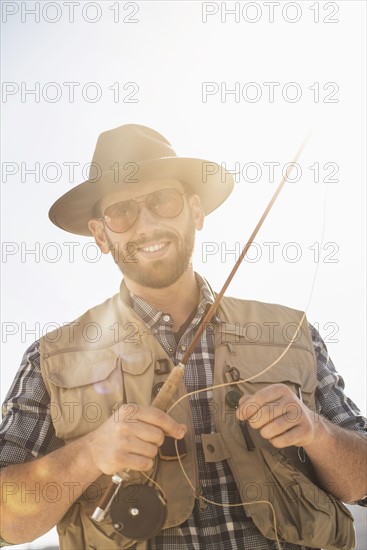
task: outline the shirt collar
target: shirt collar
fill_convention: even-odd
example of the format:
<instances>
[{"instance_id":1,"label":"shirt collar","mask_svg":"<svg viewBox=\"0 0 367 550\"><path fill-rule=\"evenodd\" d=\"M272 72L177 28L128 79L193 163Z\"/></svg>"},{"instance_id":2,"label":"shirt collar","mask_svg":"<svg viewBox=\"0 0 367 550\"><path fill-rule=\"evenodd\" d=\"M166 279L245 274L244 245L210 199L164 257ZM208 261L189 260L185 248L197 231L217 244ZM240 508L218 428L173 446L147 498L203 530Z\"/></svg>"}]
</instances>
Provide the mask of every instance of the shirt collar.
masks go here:
<instances>
[{"instance_id":1,"label":"shirt collar","mask_svg":"<svg viewBox=\"0 0 367 550\"><path fill-rule=\"evenodd\" d=\"M128 290L124 281L122 281L120 292L121 298L128 304L150 329L156 328L160 325L165 324L172 324L172 319L171 322L164 320L164 316L168 313L156 309L142 298L137 296L132 292ZM214 294L207 281L198 274L195 273L196 280L200 290L200 295L197 313L202 318L214 301ZM216 313L213 317L211 322L220 322Z\"/></svg>"}]
</instances>

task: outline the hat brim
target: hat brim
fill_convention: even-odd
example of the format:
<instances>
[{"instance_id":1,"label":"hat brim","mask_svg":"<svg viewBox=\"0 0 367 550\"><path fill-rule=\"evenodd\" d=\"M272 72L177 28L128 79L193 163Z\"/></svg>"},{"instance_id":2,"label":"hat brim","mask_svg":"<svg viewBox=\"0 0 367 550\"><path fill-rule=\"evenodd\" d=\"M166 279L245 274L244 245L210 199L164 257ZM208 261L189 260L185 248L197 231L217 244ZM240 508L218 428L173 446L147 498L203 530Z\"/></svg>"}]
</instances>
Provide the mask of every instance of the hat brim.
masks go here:
<instances>
[{"instance_id":1,"label":"hat brim","mask_svg":"<svg viewBox=\"0 0 367 550\"><path fill-rule=\"evenodd\" d=\"M68 232L84 236L91 236L88 226L88 220L96 216L94 208L97 202L108 193L114 192L155 179L171 177L189 185L192 191L200 197L205 214L207 215L223 203L233 190L234 183L232 174L216 163L200 159L190 158L167 157L142 162L125 164L124 169L118 174L112 169L82 183L61 196L51 207L49 211L49 218L58 227Z\"/></svg>"}]
</instances>

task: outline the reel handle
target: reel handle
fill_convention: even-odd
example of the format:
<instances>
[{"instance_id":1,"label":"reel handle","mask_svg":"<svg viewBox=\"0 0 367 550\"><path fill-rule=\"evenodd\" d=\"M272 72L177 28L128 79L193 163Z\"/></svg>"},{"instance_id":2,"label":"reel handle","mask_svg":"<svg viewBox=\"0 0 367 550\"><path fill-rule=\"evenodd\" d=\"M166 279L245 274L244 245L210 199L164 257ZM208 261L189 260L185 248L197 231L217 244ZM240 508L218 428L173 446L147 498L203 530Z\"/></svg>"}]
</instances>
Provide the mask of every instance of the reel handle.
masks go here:
<instances>
[{"instance_id":1,"label":"reel handle","mask_svg":"<svg viewBox=\"0 0 367 550\"><path fill-rule=\"evenodd\" d=\"M129 469L126 469L122 472L113 474L111 481L101 498L91 517L96 523L101 523L105 518L110 509L113 500L123 481L128 481L130 477ZM183 379L185 366L181 363L173 368L162 387L152 402L152 406L153 406L163 411L167 410L182 379Z\"/></svg>"}]
</instances>

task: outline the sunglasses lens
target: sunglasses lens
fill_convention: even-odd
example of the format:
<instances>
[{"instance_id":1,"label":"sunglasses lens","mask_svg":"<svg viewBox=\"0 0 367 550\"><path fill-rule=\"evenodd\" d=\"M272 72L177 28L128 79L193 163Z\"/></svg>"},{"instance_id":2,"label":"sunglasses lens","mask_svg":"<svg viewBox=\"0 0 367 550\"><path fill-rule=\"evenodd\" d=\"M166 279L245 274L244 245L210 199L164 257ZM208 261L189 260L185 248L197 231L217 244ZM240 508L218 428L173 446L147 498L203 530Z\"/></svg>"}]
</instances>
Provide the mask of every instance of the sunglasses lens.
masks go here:
<instances>
[{"instance_id":1,"label":"sunglasses lens","mask_svg":"<svg viewBox=\"0 0 367 550\"><path fill-rule=\"evenodd\" d=\"M178 216L181 212L183 208L183 201L181 192L178 190L173 188L171 189L166 189L157 191L149 195L146 199L147 206L155 213L160 217L171 218Z\"/></svg>"},{"instance_id":2,"label":"sunglasses lens","mask_svg":"<svg viewBox=\"0 0 367 550\"><path fill-rule=\"evenodd\" d=\"M120 233L127 231L135 222L138 216L139 210L139 206L137 202L132 200L116 203L107 208L105 212L106 222L108 226L111 230L115 232Z\"/></svg>"},{"instance_id":3,"label":"sunglasses lens","mask_svg":"<svg viewBox=\"0 0 367 550\"><path fill-rule=\"evenodd\" d=\"M145 202L148 209L158 216L165 218L173 218L179 215L183 208L183 201L182 194L178 189L173 188L156 191L146 196L144 200L140 202ZM113 204L106 209L104 216L106 224L113 232L122 233L129 230L135 223L139 214L139 203L134 200L128 200Z\"/></svg>"}]
</instances>

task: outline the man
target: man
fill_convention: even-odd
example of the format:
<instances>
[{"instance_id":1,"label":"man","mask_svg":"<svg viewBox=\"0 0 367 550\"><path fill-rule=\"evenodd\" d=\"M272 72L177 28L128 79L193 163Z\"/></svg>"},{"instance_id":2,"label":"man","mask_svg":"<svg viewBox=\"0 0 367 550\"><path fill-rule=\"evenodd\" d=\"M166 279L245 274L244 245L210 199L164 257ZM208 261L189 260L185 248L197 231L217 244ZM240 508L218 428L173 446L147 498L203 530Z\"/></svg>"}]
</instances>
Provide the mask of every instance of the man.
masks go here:
<instances>
[{"instance_id":1,"label":"man","mask_svg":"<svg viewBox=\"0 0 367 550\"><path fill-rule=\"evenodd\" d=\"M178 388L175 398L196 390L167 414L150 405L170 371L180 362L214 296L209 284L194 272L191 261L195 232L203 227L204 217L221 204L232 191L233 178L212 162L208 177L202 177L206 160L177 158L168 141L152 129L136 125L128 125L100 134L91 166L97 175L65 194L50 208L50 219L59 227L80 235L92 235L103 253L111 253L124 276L119 293L59 331L47 335L27 349L20 370L5 401L1 451L2 479L7 493L3 501L2 540L15 544L35 539L57 524L62 548L208 548L295 549L306 548L348 549L353 546L353 526L348 512L339 501L352 502L360 500L367 494L365 473L366 423L353 403L343 393L343 380L337 375L322 340L297 311L282 306L224 298L185 367L185 385ZM111 475L130 470L134 498L128 509L128 526L107 516L100 524L90 518ZM141 526L162 509L153 505L139 518L149 495L141 487L150 486L143 472L156 481L167 502L161 526L146 542L128 530L129 524ZM185 441L181 467L174 453L157 455L166 436ZM8 488L36 486L40 488L23 503L22 492ZM248 322L261 328L259 337L247 337L242 328ZM290 347L284 333L284 326L298 327ZM85 337L88 328L96 328L97 338ZM98 413L91 418L90 407Z\"/></svg>"}]
</instances>

